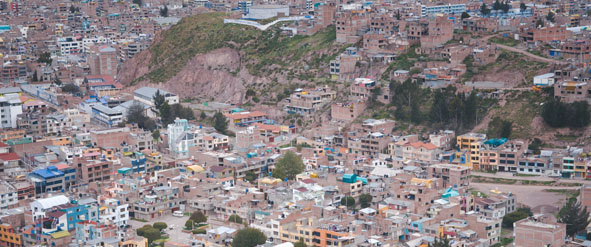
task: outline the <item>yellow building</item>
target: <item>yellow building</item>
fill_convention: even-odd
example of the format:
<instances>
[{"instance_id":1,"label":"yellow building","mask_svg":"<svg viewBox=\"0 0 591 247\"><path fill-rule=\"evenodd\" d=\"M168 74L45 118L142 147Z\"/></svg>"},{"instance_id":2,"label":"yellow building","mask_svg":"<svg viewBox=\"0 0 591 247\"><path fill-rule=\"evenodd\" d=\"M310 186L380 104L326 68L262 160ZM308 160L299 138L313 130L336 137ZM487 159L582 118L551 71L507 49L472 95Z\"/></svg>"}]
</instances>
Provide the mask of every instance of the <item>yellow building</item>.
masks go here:
<instances>
[{"instance_id":1,"label":"yellow building","mask_svg":"<svg viewBox=\"0 0 591 247\"><path fill-rule=\"evenodd\" d=\"M467 157L466 164L473 169L480 169L480 149L482 144L486 139L486 134L476 133L471 132L463 135L457 136L457 143L458 147L462 150L469 150L469 157Z\"/></svg>"},{"instance_id":2,"label":"yellow building","mask_svg":"<svg viewBox=\"0 0 591 247\"><path fill-rule=\"evenodd\" d=\"M4 224L0 224L0 246L3 246L18 247L22 246L22 239L20 234L16 233L12 226L6 223L2 223Z\"/></svg>"},{"instance_id":3,"label":"yellow building","mask_svg":"<svg viewBox=\"0 0 591 247\"><path fill-rule=\"evenodd\" d=\"M146 238L140 237L136 237L136 239L129 240L120 242L119 245L121 247L147 247L148 245L148 241Z\"/></svg>"},{"instance_id":4,"label":"yellow building","mask_svg":"<svg viewBox=\"0 0 591 247\"><path fill-rule=\"evenodd\" d=\"M301 239L303 239L304 243L308 246L320 247L333 246L339 247L348 245L354 243L354 237L351 233L346 231L343 229L339 230L336 226L330 230L319 226L323 225L315 216L311 216L307 217L299 217L293 221L280 225L280 240L288 242L297 242Z\"/></svg>"}]
</instances>

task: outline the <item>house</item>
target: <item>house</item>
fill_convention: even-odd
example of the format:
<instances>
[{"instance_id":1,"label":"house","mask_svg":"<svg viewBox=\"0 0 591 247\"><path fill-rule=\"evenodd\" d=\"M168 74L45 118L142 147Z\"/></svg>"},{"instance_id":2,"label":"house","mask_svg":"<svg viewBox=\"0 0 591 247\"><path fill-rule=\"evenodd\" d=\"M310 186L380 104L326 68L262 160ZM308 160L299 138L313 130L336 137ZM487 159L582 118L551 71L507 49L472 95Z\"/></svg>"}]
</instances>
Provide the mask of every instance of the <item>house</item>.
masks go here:
<instances>
[{"instance_id":1,"label":"house","mask_svg":"<svg viewBox=\"0 0 591 247\"><path fill-rule=\"evenodd\" d=\"M562 223L551 222L550 217L542 215L534 215L533 217L529 217L516 222L514 222L514 228L515 246L564 246L566 238L566 225Z\"/></svg>"},{"instance_id":2,"label":"house","mask_svg":"<svg viewBox=\"0 0 591 247\"><path fill-rule=\"evenodd\" d=\"M161 89L149 87L143 87L134 91L134 99L152 107L155 106L154 101L154 97L159 90L160 94L164 96L165 100L169 105L178 104L179 104L180 100L178 95L169 92Z\"/></svg>"}]
</instances>

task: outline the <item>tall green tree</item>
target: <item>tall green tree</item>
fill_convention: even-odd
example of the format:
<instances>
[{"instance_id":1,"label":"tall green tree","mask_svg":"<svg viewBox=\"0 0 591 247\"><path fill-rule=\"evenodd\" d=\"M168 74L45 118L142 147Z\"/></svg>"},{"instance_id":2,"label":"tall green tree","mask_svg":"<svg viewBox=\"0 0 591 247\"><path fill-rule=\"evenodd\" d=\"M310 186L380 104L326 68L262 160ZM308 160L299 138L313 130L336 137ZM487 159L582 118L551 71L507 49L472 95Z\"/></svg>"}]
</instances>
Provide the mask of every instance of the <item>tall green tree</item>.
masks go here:
<instances>
[{"instance_id":1,"label":"tall green tree","mask_svg":"<svg viewBox=\"0 0 591 247\"><path fill-rule=\"evenodd\" d=\"M550 11L549 10L547 17L546 15L546 20L547 20L553 23L555 22L555 16L554 12Z\"/></svg>"},{"instance_id":2,"label":"tall green tree","mask_svg":"<svg viewBox=\"0 0 591 247\"><path fill-rule=\"evenodd\" d=\"M589 212L586 207L582 207L581 203L575 198L573 200L569 200L560 212L561 214L559 220L559 222L566 224L566 232L569 237L573 238L578 233L582 232L587 226L590 222L589 217Z\"/></svg>"},{"instance_id":3,"label":"tall green tree","mask_svg":"<svg viewBox=\"0 0 591 247\"><path fill-rule=\"evenodd\" d=\"M287 178L289 180L295 179L296 175L300 174L305 170L305 166L301 158L293 152L289 151L284 156L279 159L275 165L275 168L272 173L273 177L278 178L283 180Z\"/></svg>"},{"instance_id":4,"label":"tall green tree","mask_svg":"<svg viewBox=\"0 0 591 247\"><path fill-rule=\"evenodd\" d=\"M195 224L206 222L207 222L207 218L201 211L197 211L193 213L192 213L189 219L193 221L194 221Z\"/></svg>"},{"instance_id":5,"label":"tall green tree","mask_svg":"<svg viewBox=\"0 0 591 247\"><path fill-rule=\"evenodd\" d=\"M159 110L162 105L164 104L165 100L165 96L162 94L161 94L160 90L157 90L153 97L154 105L157 110Z\"/></svg>"},{"instance_id":6,"label":"tall green tree","mask_svg":"<svg viewBox=\"0 0 591 247\"><path fill-rule=\"evenodd\" d=\"M173 122L175 118L175 117L172 112L172 110L170 106L167 102L164 102L161 106L159 110L160 114L160 118L162 122L163 126L165 126Z\"/></svg>"},{"instance_id":7,"label":"tall green tree","mask_svg":"<svg viewBox=\"0 0 591 247\"><path fill-rule=\"evenodd\" d=\"M500 10L502 7L502 5L500 1L498 0L496 0L493 5L493 10Z\"/></svg>"},{"instance_id":8,"label":"tall green tree","mask_svg":"<svg viewBox=\"0 0 591 247\"><path fill-rule=\"evenodd\" d=\"M168 8L165 4L164 8L161 8L160 11L160 15L163 17L168 17Z\"/></svg>"},{"instance_id":9,"label":"tall green tree","mask_svg":"<svg viewBox=\"0 0 591 247\"><path fill-rule=\"evenodd\" d=\"M219 132L225 134L227 131L228 125L228 121L226 117L219 111L215 113L213 117L214 124L214 128Z\"/></svg>"},{"instance_id":10,"label":"tall green tree","mask_svg":"<svg viewBox=\"0 0 591 247\"><path fill-rule=\"evenodd\" d=\"M243 220L241 217L235 214L233 214L228 218L228 222L230 222L242 224Z\"/></svg>"},{"instance_id":11,"label":"tall green tree","mask_svg":"<svg viewBox=\"0 0 591 247\"><path fill-rule=\"evenodd\" d=\"M466 19L472 17L466 12L462 12L461 17L461 19Z\"/></svg>"},{"instance_id":12,"label":"tall green tree","mask_svg":"<svg viewBox=\"0 0 591 247\"><path fill-rule=\"evenodd\" d=\"M533 214L529 208L519 208L513 212L507 214L503 217L502 222L502 226L506 228L513 228L513 223L520 220L528 217L533 215Z\"/></svg>"},{"instance_id":13,"label":"tall green tree","mask_svg":"<svg viewBox=\"0 0 591 247\"><path fill-rule=\"evenodd\" d=\"M521 12L525 12L526 9L527 11L527 7L525 3L523 2L521 2L520 5L520 10Z\"/></svg>"},{"instance_id":14,"label":"tall green tree","mask_svg":"<svg viewBox=\"0 0 591 247\"><path fill-rule=\"evenodd\" d=\"M343 205L349 208L353 208L355 205L355 199L352 197L350 196L346 196L341 199L341 205Z\"/></svg>"},{"instance_id":15,"label":"tall green tree","mask_svg":"<svg viewBox=\"0 0 591 247\"><path fill-rule=\"evenodd\" d=\"M257 177L257 175L252 171L250 170L246 172L245 175L244 179L250 183L254 183L256 181Z\"/></svg>"},{"instance_id":16,"label":"tall green tree","mask_svg":"<svg viewBox=\"0 0 591 247\"><path fill-rule=\"evenodd\" d=\"M481 6L480 11L483 15L487 16L491 13L491 9L488 8L486 4L483 3Z\"/></svg>"},{"instance_id":17,"label":"tall green tree","mask_svg":"<svg viewBox=\"0 0 591 247\"><path fill-rule=\"evenodd\" d=\"M365 193L359 196L359 203L361 207L361 208L365 208L370 207L372 202L373 198L370 194Z\"/></svg>"},{"instance_id":18,"label":"tall green tree","mask_svg":"<svg viewBox=\"0 0 591 247\"><path fill-rule=\"evenodd\" d=\"M248 227L238 231L234 237L232 243L232 247L255 247L255 246L264 244L266 242L267 238L260 230L253 228Z\"/></svg>"}]
</instances>

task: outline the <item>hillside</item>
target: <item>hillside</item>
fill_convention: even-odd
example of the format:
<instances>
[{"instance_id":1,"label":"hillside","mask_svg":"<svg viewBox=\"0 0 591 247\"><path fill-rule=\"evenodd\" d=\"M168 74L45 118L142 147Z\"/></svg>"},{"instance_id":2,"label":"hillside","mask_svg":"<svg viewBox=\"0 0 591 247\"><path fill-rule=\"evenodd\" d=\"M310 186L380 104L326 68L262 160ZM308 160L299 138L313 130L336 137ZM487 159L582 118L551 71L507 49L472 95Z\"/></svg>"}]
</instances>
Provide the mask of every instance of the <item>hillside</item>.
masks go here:
<instances>
[{"instance_id":1,"label":"hillside","mask_svg":"<svg viewBox=\"0 0 591 247\"><path fill-rule=\"evenodd\" d=\"M224 24L222 19L226 16L222 13L207 13L184 18L180 22L161 34L149 49L139 54L125 64L117 76L125 85L137 86L157 83L159 87L180 93L181 97L202 100L213 100L234 103L240 103L246 90L252 88L259 92L268 92L267 95L260 95L262 100L274 101L278 96L273 93L283 85L307 83L318 78L327 77L328 62L344 48L333 43L336 38L334 27L330 27L310 36L298 35L291 37L281 35L278 25L266 31L261 31L252 27L234 24Z\"/></svg>"}]
</instances>

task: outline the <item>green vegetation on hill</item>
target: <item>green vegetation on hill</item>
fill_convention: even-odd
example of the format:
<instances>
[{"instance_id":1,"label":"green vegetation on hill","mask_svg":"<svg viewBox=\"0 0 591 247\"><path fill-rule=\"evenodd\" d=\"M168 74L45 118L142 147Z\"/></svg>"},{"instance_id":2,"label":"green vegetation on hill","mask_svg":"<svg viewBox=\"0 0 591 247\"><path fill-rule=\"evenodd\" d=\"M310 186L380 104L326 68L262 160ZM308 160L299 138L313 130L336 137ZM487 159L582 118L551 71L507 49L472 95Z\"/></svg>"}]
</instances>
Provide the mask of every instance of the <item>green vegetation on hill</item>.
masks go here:
<instances>
[{"instance_id":1,"label":"green vegetation on hill","mask_svg":"<svg viewBox=\"0 0 591 247\"><path fill-rule=\"evenodd\" d=\"M304 64L308 61L315 61L319 58L329 58L341 50L341 46L332 44L336 37L335 28L332 26L313 35L297 35L290 37L280 35L281 30L276 26L264 31L246 25L230 24L224 24L223 19L227 16L223 13L206 13L184 18L168 30L164 31L160 40L149 48L152 55L150 63L150 72L139 78L135 81L147 79L153 82L164 82L170 79L185 67L186 63L198 54L203 54L219 48L229 47L240 50L243 61L251 74L256 75L261 75L275 71L279 71L288 65L292 67L299 63ZM320 51L324 49L328 52Z\"/></svg>"}]
</instances>

